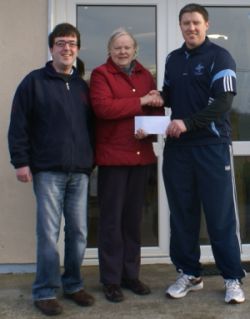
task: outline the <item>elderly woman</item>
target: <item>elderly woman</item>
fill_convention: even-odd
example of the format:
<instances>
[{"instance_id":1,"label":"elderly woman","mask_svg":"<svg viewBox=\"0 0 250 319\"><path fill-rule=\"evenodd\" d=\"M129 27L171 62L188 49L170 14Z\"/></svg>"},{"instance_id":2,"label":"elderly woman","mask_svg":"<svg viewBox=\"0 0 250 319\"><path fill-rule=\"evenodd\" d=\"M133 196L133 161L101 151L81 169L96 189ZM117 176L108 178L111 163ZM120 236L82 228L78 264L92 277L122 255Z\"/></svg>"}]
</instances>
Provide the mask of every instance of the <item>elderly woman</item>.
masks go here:
<instances>
[{"instance_id":1,"label":"elderly woman","mask_svg":"<svg viewBox=\"0 0 250 319\"><path fill-rule=\"evenodd\" d=\"M96 163L98 167L98 200L100 212L99 227L99 253L100 279L103 285L104 294L109 301L119 302L124 299L121 287L127 288L139 295L145 295L150 293L150 288L139 280L140 260L140 227L148 175L150 165L156 162L152 146L152 136L147 136L141 131L134 133L134 116L139 115L147 115L162 114L163 110L161 97L155 93L150 95L150 91L155 89L155 84L152 75L135 58L138 46L136 41L132 35L124 29L118 29L112 35L108 43L108 52L109 56L106 63L96 68L92 73L90 81L90 92L92 105L96 116Z\"/></svg>"}]
</instances>

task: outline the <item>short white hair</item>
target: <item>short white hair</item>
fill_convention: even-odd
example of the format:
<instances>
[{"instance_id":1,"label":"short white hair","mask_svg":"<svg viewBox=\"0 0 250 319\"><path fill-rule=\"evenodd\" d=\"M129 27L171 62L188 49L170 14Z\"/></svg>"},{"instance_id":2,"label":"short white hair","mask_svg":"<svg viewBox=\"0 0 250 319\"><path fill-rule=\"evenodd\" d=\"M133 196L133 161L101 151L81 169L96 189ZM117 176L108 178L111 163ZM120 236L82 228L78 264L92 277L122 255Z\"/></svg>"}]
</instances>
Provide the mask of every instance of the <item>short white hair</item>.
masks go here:
<instances>
[{"instance_id":1,"label":"short white hair","mask_svg":"<svg viewBox=\"0 0 250 319\"><path fill-rule=\"evenodd\" d=\"M107 49L109 54L111 47L114 41L121 36L126 35L127 35L133 40L134 46L134 47L137 53L138 48L138 44L136 40L132 34L124 28L123 27L119 27L119 28L113 31L109 39Z\"/></svg>"}]
</instances>

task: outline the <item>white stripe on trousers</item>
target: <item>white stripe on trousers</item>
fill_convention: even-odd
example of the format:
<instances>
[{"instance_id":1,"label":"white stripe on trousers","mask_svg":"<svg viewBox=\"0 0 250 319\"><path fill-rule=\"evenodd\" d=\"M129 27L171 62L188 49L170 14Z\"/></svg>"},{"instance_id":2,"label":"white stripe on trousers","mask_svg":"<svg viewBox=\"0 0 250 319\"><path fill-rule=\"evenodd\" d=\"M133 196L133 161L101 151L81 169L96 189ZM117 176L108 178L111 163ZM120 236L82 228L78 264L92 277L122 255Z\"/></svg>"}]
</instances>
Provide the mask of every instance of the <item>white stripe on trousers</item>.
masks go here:
<instances>
[{"instance_id":1,"label":"white stripe on trousers","mask_svg":"<svg viewBox=\"0 0 250 319\"><path fill-rule=\"evenodd\" d=\"M239 243L241 253L242 251L242 245L240 235L240 230L239 215L237 197L236 185L235 176L234 164L233 155L233 150L231 145L229 145L230 161L232 181L233 193L233 197L235 209L236 225L236 233Z\"/></svg>"}]
</instances>

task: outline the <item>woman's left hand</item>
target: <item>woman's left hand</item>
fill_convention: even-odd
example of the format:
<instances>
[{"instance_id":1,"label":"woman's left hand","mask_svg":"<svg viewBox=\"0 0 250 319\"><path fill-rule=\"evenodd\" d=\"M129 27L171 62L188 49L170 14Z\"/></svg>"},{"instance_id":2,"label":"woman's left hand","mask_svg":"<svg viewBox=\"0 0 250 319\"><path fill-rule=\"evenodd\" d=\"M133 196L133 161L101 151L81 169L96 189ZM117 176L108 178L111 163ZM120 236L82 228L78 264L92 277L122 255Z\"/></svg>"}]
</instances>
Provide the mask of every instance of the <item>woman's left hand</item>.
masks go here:
<instances>
[{"instance_id":1,"label":"woman's left hand","mask_svg":"<svg viewBox=\"0 0 250 319\"><path fill-rule=\"evenodd\" d=\"M142 139L148 136L149 135L142 130L143 129L138 129L135 134L135 138L138 139Z\"/></svg>"}]
</instances>

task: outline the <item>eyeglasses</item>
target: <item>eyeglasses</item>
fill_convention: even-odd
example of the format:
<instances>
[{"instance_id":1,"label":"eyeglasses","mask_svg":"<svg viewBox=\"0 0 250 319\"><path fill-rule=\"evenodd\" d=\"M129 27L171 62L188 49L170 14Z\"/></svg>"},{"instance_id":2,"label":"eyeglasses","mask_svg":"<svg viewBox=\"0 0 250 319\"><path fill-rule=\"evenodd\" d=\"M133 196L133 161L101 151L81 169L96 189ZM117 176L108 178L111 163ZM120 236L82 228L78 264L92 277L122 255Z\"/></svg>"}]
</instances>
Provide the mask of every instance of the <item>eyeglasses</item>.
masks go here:
<instances>
[{"instance_id":1,"label":"eyeglasses","mask_svg":"<svg viewBox=\"0 0 250 319\"><path fill-rule=\"evenodd\" d=\"M55 44L57 47L62 48L63 48L68 44L70 48L74 48L78 46L78 43L75 41L70 41L58 40L60 41L56 41Z\"/></svg>"}]
</instances>

